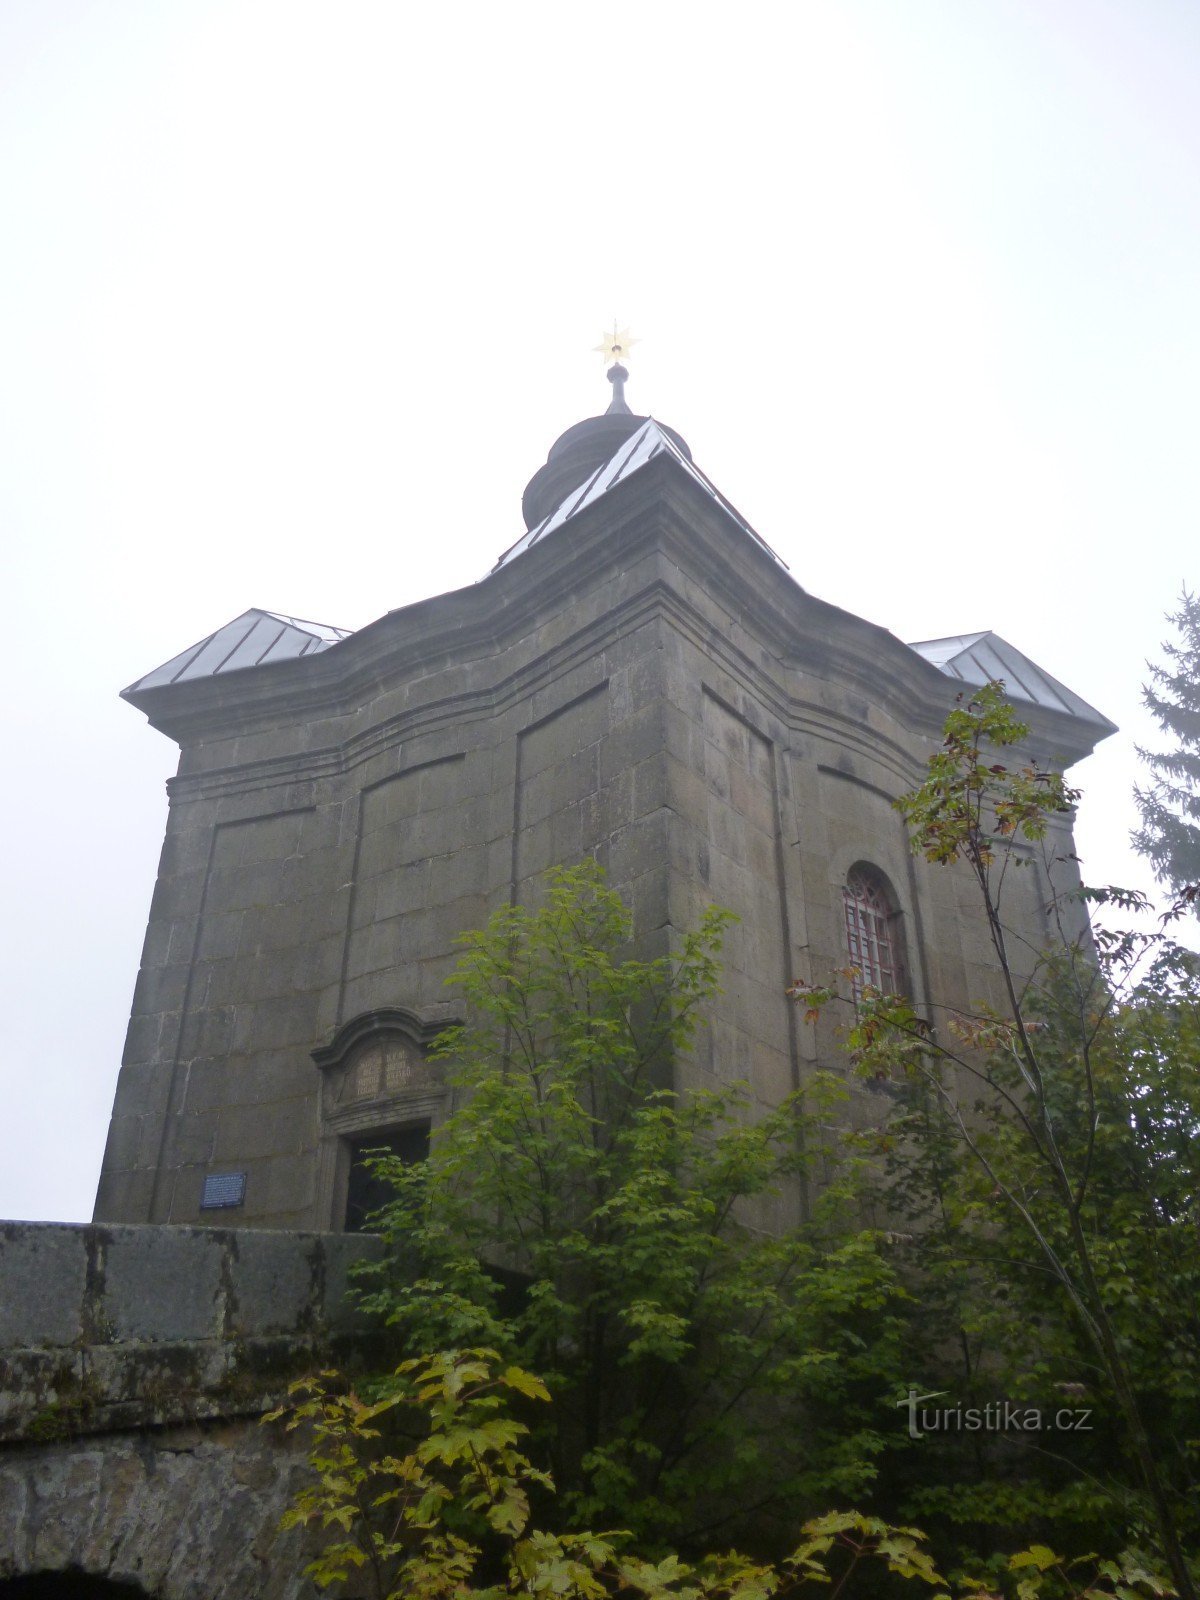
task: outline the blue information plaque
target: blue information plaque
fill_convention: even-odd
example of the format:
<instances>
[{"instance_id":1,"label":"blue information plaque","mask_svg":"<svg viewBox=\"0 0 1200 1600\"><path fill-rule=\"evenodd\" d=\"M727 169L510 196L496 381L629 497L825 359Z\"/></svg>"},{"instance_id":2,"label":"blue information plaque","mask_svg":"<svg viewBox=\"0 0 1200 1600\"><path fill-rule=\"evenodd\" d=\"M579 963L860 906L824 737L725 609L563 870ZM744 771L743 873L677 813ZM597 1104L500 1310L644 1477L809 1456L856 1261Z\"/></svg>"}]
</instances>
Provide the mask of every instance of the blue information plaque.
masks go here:
<instances>
[{"instance_id":1,"label":"blue information plaque","mask_svg":"<svg viewBox=\"0 0 1200 1600\"><path fill-rule=\"evenodd\" d=\"M200 1209L216 1209L240 1206L244 1200L246 1177L244 1172L205 1175Z\"/></svg>"}]
</instances>

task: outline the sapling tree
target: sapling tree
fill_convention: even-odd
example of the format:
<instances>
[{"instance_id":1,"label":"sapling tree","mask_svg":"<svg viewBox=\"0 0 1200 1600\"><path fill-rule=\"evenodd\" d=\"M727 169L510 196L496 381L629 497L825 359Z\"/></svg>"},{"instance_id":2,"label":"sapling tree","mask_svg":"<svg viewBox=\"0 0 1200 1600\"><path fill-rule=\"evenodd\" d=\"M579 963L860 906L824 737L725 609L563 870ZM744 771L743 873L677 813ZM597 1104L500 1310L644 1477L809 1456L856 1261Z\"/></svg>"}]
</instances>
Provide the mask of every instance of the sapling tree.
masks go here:
<instances>
[{"instance_id":1,"label":"sapling tree","mask_svg":"<svg viewBox=\"0 0 1200 1600\"><path fill-rule=\"evenodd\" d=\"M1019 847L1046 846L1053 823L1077 798L1058 775L1002 759L1029 735L995 683L956 707L923 785L898 801L916 849L929 861L971 874L992 945L1005 1004L918 1014L909 998L870 991L842 1001L853 1010L848 1043L862 1070L918 1085L929 1143L911 1118L905 1131L918 1134L909 1162L925 1160L928 1229L956 1232L959 1266L965 1237L1010 1267L1026 1306L1064 1307L1089 1368L1116 1406L1145 1507L1180 1595L1194 1600L1196 1591L1180 1525L1193 1535L1200 1327L1196 1316L1200 1274L1193 1137L1200 1123L1197 1083L1200 999L1195 970L1161 935L1108 934L1058 920L1059 937L1031 968L1028 950L1014 951L1002 914L1001 890ZM842 999L836 985L796 984L792 991L811 1017ZM1180 1374L1153 1373L1164 1343ZM1111 892L1093 897L1128 906L1139 897Z\"/></svg>"},{"instance_id":2,"label":"sapling tree","mask_svg":"<svg viewBox=\"0 0 1200 1600\"><path fill-rule=\"evenodd\" d=\"M647 961L630 955L630 915L595 863L551 873L542 906L505 908L466 940L455 980L467 1015L438 1048L455 1104L421 1167L378 1158L395 1196L374 1222L388 1246L364 1298L413 1353L483 1343L546 1377L557 1404L535 1427L556 1481L561 1514L689 1547L719 1527L767 1547L794 1532L801 1510L865 1492L884 1446L902 1334L900 1300L885 1238L855 1215L858 1166L842 1149L825 1100L845 1091L833 1079L814 1084L805 1109L793 1098L771 1111L752 1104L745 1086L672 1087L717 984L724 913L713 909L670 955ZM795 1198L807 1164L841 1162L808 1221L797 1222Z\"/></svg>"}]
</instances>

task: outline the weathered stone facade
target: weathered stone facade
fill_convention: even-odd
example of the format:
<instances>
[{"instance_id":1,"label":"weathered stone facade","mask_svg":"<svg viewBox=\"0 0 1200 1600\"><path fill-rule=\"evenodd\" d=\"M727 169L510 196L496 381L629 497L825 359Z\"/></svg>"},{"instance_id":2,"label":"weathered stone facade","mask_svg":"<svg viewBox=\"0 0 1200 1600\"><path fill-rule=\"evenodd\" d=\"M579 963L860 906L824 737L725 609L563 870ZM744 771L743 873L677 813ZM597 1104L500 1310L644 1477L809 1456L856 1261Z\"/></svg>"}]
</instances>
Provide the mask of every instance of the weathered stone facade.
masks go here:
<instances>
[{"instance_id":1,"label":"weathered stone facade","mask_svg":"<svg viewBox=\"0 0 1200 1600\"><path fill-rule=\"evenodd\" d=\"M288 1379L321 1364L355 1335L344 1298L350 1262L372 1250L371 1240L277 1232L13 1223L0 1225L0 1581L43 1574L63 1582L72 1574L124 1584L163 1600L307 1600L318 1592L301 1574L314 1549L297 1530L281 1533L278 1526L302 1471L299 1439L259 1420L285 1393Z\"/></svg>"},{"instance_id":2,"label":"weathered stone facade","mask_svg":"<svg viewBox=\"0 0 1200 1600\"><path fill-rule=\"evenodd\" d=\"M232 1225L326 1229L342 1226L352 1140L366 1131L438 1123L447 1101L424 1051L454 1007L446 987L457 937L506 900L529 897L546 867L595 853L632 906L642 947L661 951L713 901L741 917L728 942L724 996L681 1082L746 1079L760 1104L773 1105L834 1049L829 1037L801 1029L784 993L791 977L823 976L847 961L842 888L852 867L868 863L884 887L908 983L917 1002L988 997L997 981L983 923L961 879L912 859L891 800L917 780L958 687L938 666L884 630L807 594L667 436L638 418L609 416L565 434L527 494L531 519L566 494L544 531L477 585L392 612L351 637L280 634L293 658L240 666L249 646L217 634L178 673L164 668L126 693L182 750L95 1214L100 1221L199 1221L206 1180L236 1181L240 1203L221 1217ZM1066 691L1027 705L1034 754L1061 768L1087 753L1110 725ZM1045 937L1051 889L1037 867L1014 882L1007 914L1033 948ZM604 468L605 451L651 441L635 471Z\"/></svg>"},{"instance_id":3,"label":"weathered stone facade","mask_svg":"<svg viewBox=\"0 0 1200 1600\"><path fill-rule=\"evenodd\" d=\"M739 915L727 942L724 991L691 1059L676 1064L679 1086L746 1080L758 1104L771 1107L837 1052L831 1032L802 1029L784 991L792 977L821 979L848 961L847 885L868 868L895 973L919 1004L999 998L988 934L964 879L911 858L892 799L917 781L959 684L1013 671L1032 732L1030 754L1061 768L1085 755L1112 725L1003 642L982 634L915 647L806 593L694 465L679 436L628 413L618 395L612 411L567 431L525 492L529 536L480 584L390 613L356 635L252 611L125 692L182 749L92 1228L0 1224L0 1583L108 1583L90 1593L182 1600L307 1600L304 1539L277 1528L301 1466L293 1440L258 1423L292 1377L352 1334L344 1299L349 1262L372 1242L343 1236L356 1144L435 1129L449 1101L428 1049L454 1009L446 987L458 936L505 902L534 897L546 868L595 854L630 905L641 950L665 953L714 901ZM1046 937L1053 888L1035 863L1013 878L1005 915L1030 950ZM788 1222L806 1206L798 1191L763 1221ZM874 1119L869 1090L855 1088L849 1114ZM1065 823L1051 852L1071 856Z\"/></svg>"}]
</instances>

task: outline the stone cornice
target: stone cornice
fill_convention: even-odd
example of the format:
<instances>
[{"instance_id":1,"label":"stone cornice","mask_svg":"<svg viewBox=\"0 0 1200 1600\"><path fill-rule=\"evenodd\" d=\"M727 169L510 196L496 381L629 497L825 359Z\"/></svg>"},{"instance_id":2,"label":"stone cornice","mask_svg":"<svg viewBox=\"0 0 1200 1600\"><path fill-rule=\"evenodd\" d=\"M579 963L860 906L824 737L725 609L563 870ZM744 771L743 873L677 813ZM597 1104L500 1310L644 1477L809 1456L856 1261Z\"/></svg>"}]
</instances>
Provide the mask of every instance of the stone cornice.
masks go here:
<instances>
[{"instance_id":1,"label":"stone cornice","mask_svg":"<svg viewBox=\"0 0 1200 1600\"><path fill-rule=\"evenodd\" d=\"M862 698L862 718L873 705L914 731L936 740L956 692L955 683L887 630L807 593L667 456L655 459L547 539L476 585L393 611L321 655L128 695L154 725L186 745L357 712L368 698L457 663L483 660L533 637L539 624L644 563L652 581L549 648L481 687L429 698L368 729L350 730L338 744L172 779L173 797L226 792L342 772L399 741L437 728L489 718L653 614L670 616L720 665L766 697L781 720L799 730L831 721L853 738L854 718L824 703L823 680ZM1090 752L1105 730L1059 712L1019 702L1032 731L1031 745L1052 762L1068 765ZM691 582L739 621L719 631L686 593ZM795 691L806 677L818 680L812 699ZM910 766L913 754L895 746L900 764ZM878 748L879 732L872 728L864 746Z\"/></svg>"},{"instance_id":2,"label":"stone cornice","mask_svg":"<svg viewBox=\"0 0 1200 1600\"><path fill-rule=\"evenodd\" d=\"M663 618L710 658L715 669L732 677L783 724L802 736L831 737L865 757L876 761L885 756L904 783L912 780L916 770L912 748L834 707L807 702L789 694L786 685L712 627L711 621L662 580L656 582L500 681L401 712L348 737L342 744L182 775L168 781L173 801L188 801L264 790L343 774L385 752L450 728L463 728L492 719L593 659L612 643L653 618Z\"/></svg>"}]
</instances>

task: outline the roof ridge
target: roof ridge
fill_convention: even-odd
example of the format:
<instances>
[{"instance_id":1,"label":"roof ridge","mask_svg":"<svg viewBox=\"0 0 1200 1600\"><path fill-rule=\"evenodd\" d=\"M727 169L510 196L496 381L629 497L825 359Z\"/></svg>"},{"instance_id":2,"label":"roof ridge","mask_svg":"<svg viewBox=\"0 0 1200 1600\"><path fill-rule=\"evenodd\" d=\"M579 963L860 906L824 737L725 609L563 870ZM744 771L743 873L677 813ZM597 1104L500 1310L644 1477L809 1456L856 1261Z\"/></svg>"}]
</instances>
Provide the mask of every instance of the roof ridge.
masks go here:
<instances>
[{"instance_id":1,"label":"roof ridge","mask_svg":"<svg viewBox=\"0 0 1200 1600\"><path fill-rule=\"evenodd\" d=\"M787 571L787 565L699 467L678 446L665 425L649 414L635 431L620 443L616 450L579 485L564 496L557 506L502 553L491 570L496 572L563 525L658 455L667 454L706 491L737 525Z\"/></svg>"}]
</instances>

